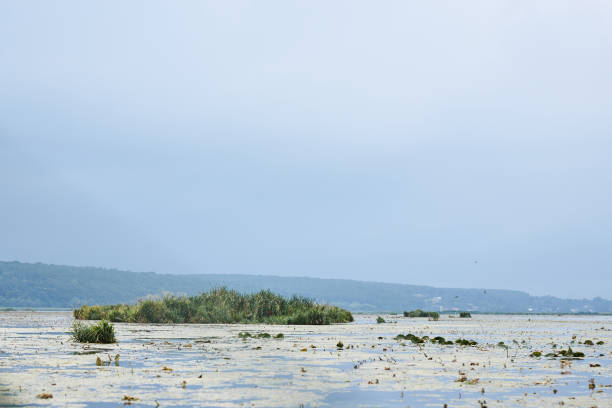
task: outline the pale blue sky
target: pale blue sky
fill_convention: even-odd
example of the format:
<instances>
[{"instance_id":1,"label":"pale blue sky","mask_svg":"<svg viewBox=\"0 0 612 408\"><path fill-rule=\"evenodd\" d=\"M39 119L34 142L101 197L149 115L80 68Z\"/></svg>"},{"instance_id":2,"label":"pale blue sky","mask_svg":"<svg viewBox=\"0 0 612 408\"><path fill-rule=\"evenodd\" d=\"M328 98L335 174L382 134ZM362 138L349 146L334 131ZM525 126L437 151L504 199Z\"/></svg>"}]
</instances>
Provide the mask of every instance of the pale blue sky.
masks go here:
<instances>
[{"instance_id":1,"label":"pale blue sky","mask_svg":"<svg viewBox=\"0 0 612 408\"><path fill-rule=\"evenodd\" d=\"M612 296L612 3L608 1L289 2L109 1L105 2L0 0L0 259L100 266L174 273L243 273L346 278L457 287L513 288L539 294L575 297Z\"/></svg>"}]
</instances>

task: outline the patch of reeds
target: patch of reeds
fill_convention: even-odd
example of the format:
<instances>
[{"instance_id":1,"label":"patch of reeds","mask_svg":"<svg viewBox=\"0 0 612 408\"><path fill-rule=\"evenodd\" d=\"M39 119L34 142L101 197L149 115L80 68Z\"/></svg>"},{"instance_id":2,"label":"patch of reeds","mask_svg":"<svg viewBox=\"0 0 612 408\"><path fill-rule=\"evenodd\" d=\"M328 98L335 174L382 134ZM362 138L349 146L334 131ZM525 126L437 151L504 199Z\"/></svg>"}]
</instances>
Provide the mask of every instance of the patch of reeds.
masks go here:
<instances>
[{"instance_id":1,"label":"patch of reeds","mask_svg":"<svg viewBox=\"0 0 612 408\"><path fill-rule=\"evenodd\" d=\"M308 298L296 296L286 298L266 290L251 294L246 294L224 288L219 288L194 296L177 296L167 295L157 299L146 299L132 305L123 304L113 305L83 306L73 311L74 317L81 320L97 320L104 319L115 322L158 323L253 323L315 325L352 322L354 318L349 311L335 306L318 304Z\"/></svg>"},{"instance_id":2,"label":"patch of reeds","mask_svg":"<svg viewBox=\"0 0 612 408\"><path fill-rule=\"evenodd\" d=\"M80 322L74 322L71 334L74 340L81 343L115 343L116 341L114 329L114 326L106 320L102 320L95 325L90 325Z\"/></svg>"},{"instance_id":3,"label":"patch of reeds","mask_svg":"<svg viewBox=\"0 0 612 408\"><path fill-rule=\"evenodd\" d=\"M424 317L432 319L437 321L439 318L439 313L434 311L424 311L420 309L415 309L417 310L409 311L404 311L403 313L404 317L415 318L419 318Z\"/></svg>"}]
</instances>

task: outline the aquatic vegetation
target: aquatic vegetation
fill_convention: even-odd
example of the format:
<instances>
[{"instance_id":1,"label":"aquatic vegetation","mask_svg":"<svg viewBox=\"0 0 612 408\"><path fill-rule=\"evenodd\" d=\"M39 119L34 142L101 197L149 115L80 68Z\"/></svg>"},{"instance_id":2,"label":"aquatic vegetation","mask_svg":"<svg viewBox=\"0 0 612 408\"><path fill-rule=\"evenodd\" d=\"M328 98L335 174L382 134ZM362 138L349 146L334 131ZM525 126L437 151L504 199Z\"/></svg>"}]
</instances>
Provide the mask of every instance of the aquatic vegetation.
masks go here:
<instances>
[{"instance_id":1,"label":"aquatic vegetation","mask_svg":"<svg viewBox=\"0 0 612 408\"><path fill-rule=\"evenodd\" d=\"M424 311L420 309L415 309L417 310L409 311L411 312L405 311L403 313L404 317L415 318L425 317L430 318L433 320L438 320L439 318L439 313L437 312L430 312Z\"/></svg>"},{"instance_id":2,"label":"aquatic vegetation","mask_svg":"<svg viewBox=\"0 0 612 408\"><path fill-rule=\"evenodd\" d=\"M259 333L252 335L251 333L247 332L240 332L239 334L238 332L238 337L244 340L248 338L270 338L272 337L269 333L265 332ZM273 337L276 338L282 338L285 336L281 333L280 333Z\"/></svg>"},{"instance_id":3,"label":"aquatic vegetation","mask_svg":"<svg viewBox=\"0 0 612 408\"><path fill-rule=\"evenodd\" d=\"M534 357L537 358L541 357L542 353L539 351L535 351L530 354L530 357Z\"/></svg>"},{"instance_id":4,"label":"aquatic vegetation","mask_svg":"<svg viewBox=\"0 0 612 408\"><path fill-rule=\"evenodd\" d=\"M380 316L378 316L376 320L377 324L386 323L385 319Z\"/></svg>"},{"instance_id":5,"label":"aquatic vegetation","mask_svg":"<svg viewBox=\"0 0 612 408\"><path fill-rule=\"evenodd\" d=\"M124 395L122 399L123 400L125 405L130 405L134 402L139 400L140 399L132 396Z\"/></svg>"},{"instance_id":6,"label":"aquatic vegetation","mask_svg":"<svg viewBox=\"0 0 612 408\"><path fill-rule=\"evenodd\" d=\"M595 382L594 378L590 378L592 379L589 379L588 384L588 388L591 390L595 389L596 385L595 387Z\"/></svg>"},{"instance_id":7,"label":"aquatic vegetation","mask_svg":"<svg viewBox=\"0 0 612 408\"><path fill-rule=\"evenodd\" d=\"M600 341L602 340L596 342L598 343L595 344L599 345L603 345L604 343L604 341Z\"/></svg>"},{"instance_id":8,"label":"aquatic vegetation","mask_svg":"<svg viewBox=\"0 0 612 408\"><path fill-rule=\"evenodd\" d=\"M73 311L74 317L80 320L97 320L104 319L114 322L159 323L266 323L271 324L322 325L351 322L354 318L349 311L336 306L319 304L310 299L296 296L286 298L266 290L250 294L245 294L224 288L218 288L195 296L177 296L167 295L158 299L145 299L133 305L122 304L114 305L83 306Z\"/></svg>"},{"instance_id":9,"label":"aquatic vegetation","mask_svg":"<svg viewBox=\"0 0 612 408\"><path fill-rule=\"evenodd\" d=\"M562 350L562 349L558 351L546 354L546 357L558 357L562 356L562 358L567 359L573 359L582 358L586 355L582 352L577 352L573 351L571 347L567 347L569 348L566 350Z\"/></svg>"},{"instance_id":10,"label":"aquatic vegetation","mask_svg":"<svg viewBox=\"0 0 612 408\"><path fill-rule=\"evenodd\" d=\"M451 345L454 343L451 341L447 341L444 337L438 336L437 336L430 340L431 343L437 343L443 345Z\"/></svg>"},{"instance_id":11,"label":"aquatic vegetation","mask_svg":"<svg viewBox=\"0 0 612 408\"><path fill-rule=\"evenodd\" d=\"M36 396L36 397L40 399L48 399L53 398L53 395L50 393L41 393Z\"/></svg>"},{"instance_id":12,"label":"aquatic vegetation","mask_svg":"<svg viewBox=\"0 0 612 408\"><path fill-rule=\"evenodd\" d=\"M342 341L338 341L337 345L335 346L339 349L343 349L344 347L344 345Z\"/></svg>"},{"instance_id":13,"label":"aquatic vegetation","mask_svg":"<svg viewBox=\"0 0 612 408\"><path fill-rule=\"evenodd\" d=\"M593 346L594 344L592 340L585 340L584 343L584 345Z\"/></svg>"},{"instance_id":14,"label":"aquatic vegetation","mask_svg":"<svg viewBox=\"0 0 612 408\"><path fill-rule=\"evenodd\" d=\"M446 340L444 337L438 336L431 338L427 335L420 337L410 333L406 334L400 334L395 337L395 340L409 340L415 344L423 344L429 342L435 344L447 345L451 345L455 344L467 346L473 346L477 344L477 342L473 340L457 339L454 343L450 340Z\"/></svg>"},{"instance_id":15,"label":"aquatic vegetation","mask_svg":"<svg viewBox=\"0 0 612 408\"><path fill-rule=\"evenodd\" d=\"M462 318L470 318L472 317L470 312L460 312L459 317Z\"/></svg>"},{"instance_id":16,"label":"aquatic vegetation","mask_svg":"<svg viewBox=\"0 0 612 408\"><path fill-rule=\"evenodd\" d=\"M473 346L477 345L477 342L473 340L470 340L461 338L456 340L455 339L455 344L458 344L464 346Z\"/></svg>"},{"instance_id":17,"label":"aquatic vegetation","mask_svg":"<svg viewBox=\"0 0 612 408\"><path fill-rule=\"evenodd\" d=\"M280 339L284 338L284 334L283 333L279 333L273 337L276 339Z\"/></svg>"},{"instance_id":18,"label":"aquatic vegetation","mask_svg":"<svg viewBox=\"0 0 612 408\"><path fill-rule=\"evenodd\" d=\"M425 343L426 340L421 337L409 333L405 335L404 334L400 334L395 337L396 340L409 340L413 342L415 344L420 344Z\"/></svg>"},{"instance_id":19,"label":"aquatic vegetation","mask_svg":"<svg viewBox=\"0 0 612 408\"><path fill-rule=\"evenodd\" d=\"M71 334L74 340L81 343L114 343L116 342L114 326L106 320L102 320L94 325L88 325L81 322L74 322Z\"/></svg>"}]
</instances>

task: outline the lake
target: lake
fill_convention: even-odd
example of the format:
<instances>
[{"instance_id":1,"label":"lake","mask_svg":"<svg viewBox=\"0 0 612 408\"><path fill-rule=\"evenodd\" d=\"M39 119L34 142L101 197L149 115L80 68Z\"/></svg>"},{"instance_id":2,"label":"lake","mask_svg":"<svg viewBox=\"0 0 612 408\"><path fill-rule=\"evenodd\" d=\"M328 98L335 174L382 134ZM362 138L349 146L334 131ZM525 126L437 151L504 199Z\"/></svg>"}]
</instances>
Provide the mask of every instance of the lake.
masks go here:
<instances>
[{"instance_id":1,"label":"lake","mask_svg":"<svg viewBox=\"0 0 612 408\"><path fill-rule=\"evenodd\" d=\"M474 315L470 320L442 315L439 321L393 315L381 315L388 323L376 324L376 315L355 315L354 323L328 326L299 326L200 324L187 325L115 324L118 343L110 345L85 345L72 342L69 332L73 321L71 313L59 311L41 312L0 312L0 406L116 407L126 405L137 407L432 407L521 407L525 406L540 407L599 407L612 406L612 316L536 316ZM397 334L410 334L420 337L443 337L453 345L395 339ZM584 358L563 360L561 356L545 356L568 348L585 354ZM239 338L240 332L283 334L283 338ZM458 339L475 340L477 345L463 346L453 342ZM53 398L37 398L44 393L51 394ZM590 339L594 345L584 345Z\"/></svg>"}]
</instances>

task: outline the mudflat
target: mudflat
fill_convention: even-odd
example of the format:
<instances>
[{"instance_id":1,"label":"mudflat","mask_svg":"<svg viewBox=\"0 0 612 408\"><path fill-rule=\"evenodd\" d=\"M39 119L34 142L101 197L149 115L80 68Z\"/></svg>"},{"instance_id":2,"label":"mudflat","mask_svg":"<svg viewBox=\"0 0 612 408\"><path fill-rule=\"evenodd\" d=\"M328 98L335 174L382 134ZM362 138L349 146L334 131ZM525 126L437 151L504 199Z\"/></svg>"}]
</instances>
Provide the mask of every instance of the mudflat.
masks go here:
<instances>
[{"instance_id":1,"label":"mudflat","mask_svg":"<svg viewBox=\"0 0 612 408\"><path fill-rule=\"evenodd\" d=\"M376 324L377 315L356 315L353 323L323 326L187 324L179 325L115 323L117 344L102 345L74 343L69 333L73 320L70 312L0 312L0 406L116 407L121 405L157 407L209 406L214 407L427 407L560 407L612 407L612 316L535 316L475 315L468 319L442 315L438 321L394 315L381 315L387 323ZM585 357L569 357L560 352L569 348ZM431 340L443 336L444 342Z\"/></svg>"}]
</instances>

